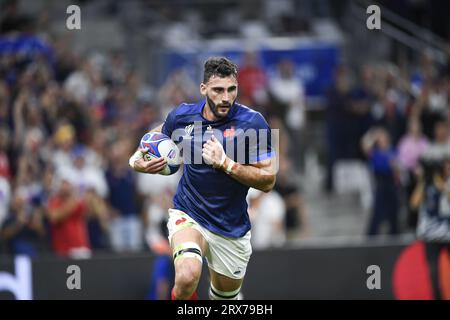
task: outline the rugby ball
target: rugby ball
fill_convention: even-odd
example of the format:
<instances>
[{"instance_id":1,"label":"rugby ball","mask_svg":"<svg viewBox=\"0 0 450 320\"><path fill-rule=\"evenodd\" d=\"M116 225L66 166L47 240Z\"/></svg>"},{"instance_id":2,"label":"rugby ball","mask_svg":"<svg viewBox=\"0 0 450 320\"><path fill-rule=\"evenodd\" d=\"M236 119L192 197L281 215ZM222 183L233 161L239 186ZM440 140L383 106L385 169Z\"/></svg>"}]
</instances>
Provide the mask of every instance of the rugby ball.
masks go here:
<instances>
[{"instance_id":1,"label":"rugby ball","mask_svg":"<svg viewBox=\"0 0 450 320\"><path fill-rule=\"evenodd\" d=\"M144 148L148 150L144 155L144 159L148 161L154 158L158 158L162 157L166 159L167 163L166 167L158 174L167 175L171 175L178 171L181 164L181 158L179 149L175 143L167 135L157 132L152 132L150 133L146 133L141 139L140 144L140 148Z\"/></svg>"}]
</instances>

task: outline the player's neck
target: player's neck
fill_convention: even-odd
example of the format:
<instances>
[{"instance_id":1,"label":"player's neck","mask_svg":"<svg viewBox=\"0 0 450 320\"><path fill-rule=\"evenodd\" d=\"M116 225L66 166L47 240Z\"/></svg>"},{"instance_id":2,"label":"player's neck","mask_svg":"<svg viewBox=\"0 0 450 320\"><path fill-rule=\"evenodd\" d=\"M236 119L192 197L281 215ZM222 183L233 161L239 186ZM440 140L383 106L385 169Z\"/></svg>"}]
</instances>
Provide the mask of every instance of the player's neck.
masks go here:
<instances>
[{"instance_id":1,"label":"player's neck","mask_svg":"<svg viewBox=\"0 0 450 320\"><path fill-rule=\"evenodd\" d=\"M218 121L219 119L219 118L215 116L213 112L211 110L210 106L209 106L207 101L206 100L204 107L203 106L202 116L209 121Z\"/></svg>"}]
</instances>

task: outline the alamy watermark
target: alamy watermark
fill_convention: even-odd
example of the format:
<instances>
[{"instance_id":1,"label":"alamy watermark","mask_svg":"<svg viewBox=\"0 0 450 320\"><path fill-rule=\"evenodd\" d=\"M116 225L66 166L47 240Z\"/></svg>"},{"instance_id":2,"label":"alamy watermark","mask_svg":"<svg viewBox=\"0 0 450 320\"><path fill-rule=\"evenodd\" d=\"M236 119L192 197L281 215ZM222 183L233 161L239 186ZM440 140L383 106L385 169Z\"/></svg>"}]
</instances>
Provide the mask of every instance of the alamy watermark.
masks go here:
<instances>
[{"instance_id":1,"label":"alamy watermark","mask_svg":"<svg viewBox=\"0 0 450 320\"><path fill-rule=\"evenodd\" d=\"M367 7L366 13L371 15L366 19L366 25L369 30L373 30L375 29L380 30L381 28L381 10L379 6L375 5L371 5Z\"/></svg>"},{"instance_id":2,"label":"alamy watermark","mask_svg":"<svg viewBox=\"0 0 450 320\"><path fill-rule=\"evenodd\" d=\"M67 289L72 290L77 289L75 290L80 290L81 288L81 268L77 265L71 265L67 267L66 272L66 273L70 275L67 279L66 283Z\"/></svg>"},{"instance_id":3,"label":"alamy watermark","mask_svg":"<svg viewBox=\"0 0 450 320\"><path fill-rule=\"evenodd\" d=\"M67 7L66 12L66 13L71 15L66 19L66 25L67 29L72 30L77 29L75 30L80 30L81 28L81 10L79 6L77 5L71 5Z\"/></svg>"},{"instance_id":4,"label":"alamy watermark","mask_svg":"<svg viewBox=\"0 0 450 320\"><path fill-rule=\"evenodd\" d=\"M201 121L197 121L188 125L184 128L180 128L173 131L171 139L176 142L180 150L184 164L203 164L202 150L203 144L210 140L213 135L223 147L228 157L240 163L247 164L255 163L270 158L272 159L272 168L277 173L279 166L279 129L257 129L250 128L245 130L233 127L226 129L223 131L209 127L203 132L203 125Z\"/></svg>"},{"instance_id":5,"label":"alamy watermark","mask_svg":"<svg viewBox=\"0 0 450 320\"><path fill-rule=\"evenodd\" d=\"M72 30L81 30L81 8L77 5L69 5L66 10L66 13L70 15L66 18L66 25L67 29ZM371 15L366 19L366 25L369 30L375 30L373 29L380 30L381 28L381 8L377 5L369 5L367 8L366 13Z\"/></svg>"},{"instance_id":6,"label":"alamy watermark","mask_svg":"<svg viewBox=\"0 0 450 320\"><path fill-rule=\"evenodd\" d=\"M366 272L366 273L370 275L367 279L366 281L366 285L369 290L372 290L377 289L377 290L381 289L381 270L379 266L377 265L371 265L367 267Z\"/></svg>"}]
</instances>

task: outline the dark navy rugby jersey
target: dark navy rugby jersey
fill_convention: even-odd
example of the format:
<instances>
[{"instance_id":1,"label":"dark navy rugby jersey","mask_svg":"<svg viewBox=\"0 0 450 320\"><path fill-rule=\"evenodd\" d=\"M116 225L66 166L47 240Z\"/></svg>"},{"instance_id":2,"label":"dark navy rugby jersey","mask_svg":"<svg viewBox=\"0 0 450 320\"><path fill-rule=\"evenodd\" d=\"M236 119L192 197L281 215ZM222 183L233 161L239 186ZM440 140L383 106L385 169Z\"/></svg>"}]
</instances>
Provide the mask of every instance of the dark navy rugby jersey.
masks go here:
<instances>
[{"instance_id":1,"label":"dark navy rugby jersey","mask_svg":"<svg viewBox=\"0 0 450 320\"><path fill-rule=\"evenodd\" d=\"M249 164L273 157L275 153L272 149L271 132L267 123L260 113L235 102L226 118L215 121L209 121L203 117L202 112L205 105L205 99L196 104L182 104L170 112L162 127L162 132L172 138L181 148L185 165L183 174L174 197L174 207L186 213L201 225L210 231L225 237L233 238L242 237L250 230L250 222L247 210L246 198L249 187L245 186L222 171L206 164L201 157L203 144L213 135L221 142L228 157L241 164Z\"/></svg>"}]
</instances>

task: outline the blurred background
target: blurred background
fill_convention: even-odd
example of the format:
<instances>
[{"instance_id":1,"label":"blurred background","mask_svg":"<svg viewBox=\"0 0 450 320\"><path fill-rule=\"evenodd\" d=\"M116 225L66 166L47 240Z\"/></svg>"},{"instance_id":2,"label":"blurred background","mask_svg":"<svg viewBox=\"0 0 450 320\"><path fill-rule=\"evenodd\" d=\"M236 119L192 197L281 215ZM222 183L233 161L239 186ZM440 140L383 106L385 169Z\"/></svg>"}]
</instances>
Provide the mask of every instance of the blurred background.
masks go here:
<instances>
[{"instance_id":1,"label":"blurred background","mask_svg":"<svg viewBox=\"0 0 450 320\"><path fill-rule=\"evenodd\" d=\"M28 255L35 263L56 257L77 259L153 257L142 265L141 283L150 284L153 258L168 255L164 226L179 176L151 176L132 172L128 166L128 159L143 134L163 121L172 108L183 102L195 102L200 98L199 89L204 61L211 55L225 55L239 65L239 101L262 113L273 128L280 129L280 168L274 192L263 194L251 189L248 199L253 228L252 241L257 255L248 274L255 273L259 259L273 260L269 254L297 254L302 262L304 250L328 250L355 247L391 252L388 264L391 269L401 250L414 241L417 224L417 209L412 207L409 200L416 184L419 158L429 148L435 147L450 151L449 111L450 101L450 5L447 1L403 0L392 1L310 0L165 0L97 1L0 0L0 258L7 268L15 255ZM361 287L349 293L342 282L326 293L318 289L295 295L298 291L280 287L278 293L248 288L248 298L306 298L339 297L341 289L352 297L371 297L365 286L366 267L373 261L364 255L365 249L354 253L361 259ZM366 7L376 3L381 9L381 30L368 30ZM81 30L68 30L65 23L71 14L65 11L73 3L81 8ZM120 298L145 298L143 289ZM393 298L389 285L378 297ZM163 260L157 264L164 271L171 265ZM52 298L47 292L36 296ZM319 266L311 263L311 271ZM162 271L153 276L164 277Z\"/></svg>"}]
</instances>

